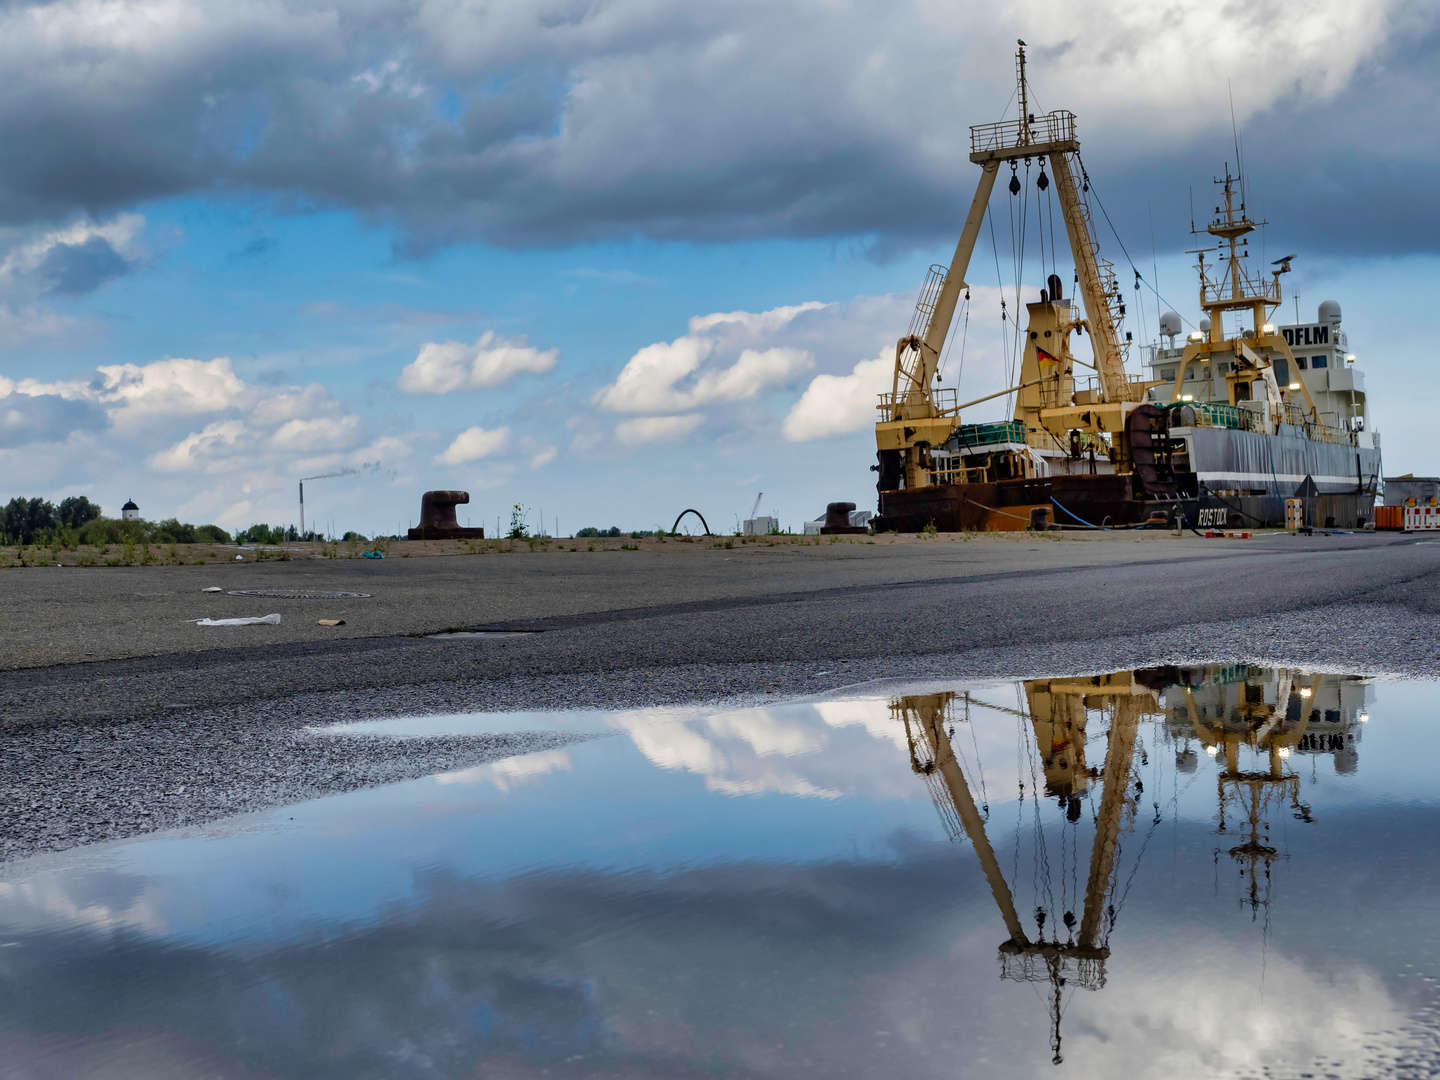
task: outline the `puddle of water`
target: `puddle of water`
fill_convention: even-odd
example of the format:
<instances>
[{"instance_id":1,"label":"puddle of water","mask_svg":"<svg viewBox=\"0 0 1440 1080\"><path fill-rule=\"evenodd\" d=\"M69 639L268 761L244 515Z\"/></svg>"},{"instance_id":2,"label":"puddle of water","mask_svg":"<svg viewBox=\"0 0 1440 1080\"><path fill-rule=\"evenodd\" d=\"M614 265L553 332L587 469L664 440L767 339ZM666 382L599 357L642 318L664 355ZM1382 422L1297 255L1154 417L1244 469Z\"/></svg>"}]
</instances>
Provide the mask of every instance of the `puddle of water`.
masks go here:
<instances>
[{"instance_id":1,"label":"puddle of water","mask_svg":"<svg viewBox=\"0 0 1440 1080\"><path fill-rule=\"evenodd\" d=\"M370 730L400 734L550 728L616 735L459 772L285 808L208 837L163 837L12 866L0 882L0 1054L27 1075L253 1076L1006 1077L1425 1076L1440 1068L1436 982L1440 972L1440 809L1428 756L1434 685L1237 666L1000 683L748 709L444 717L378 722Z\"/></svg>"}]
</instances>

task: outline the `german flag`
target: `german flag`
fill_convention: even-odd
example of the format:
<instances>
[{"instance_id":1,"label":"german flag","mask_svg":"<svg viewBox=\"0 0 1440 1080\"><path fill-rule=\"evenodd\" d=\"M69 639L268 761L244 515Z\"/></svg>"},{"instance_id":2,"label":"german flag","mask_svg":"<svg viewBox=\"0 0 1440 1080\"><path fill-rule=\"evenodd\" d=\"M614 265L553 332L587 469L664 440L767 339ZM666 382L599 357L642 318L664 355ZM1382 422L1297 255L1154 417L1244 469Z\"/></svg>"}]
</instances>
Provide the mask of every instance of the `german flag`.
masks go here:
<instances>
[{"instance_id":1,"label":"german flag","mask_svg":"<svg viewBox=\"0 0 1440 1080\"><path fill-rule=\"evenodd\" d=\"M1043 363L1059 363L1058 358L1037 346L1036 352L1038 360Z\"/></svg>"}]
</instances>

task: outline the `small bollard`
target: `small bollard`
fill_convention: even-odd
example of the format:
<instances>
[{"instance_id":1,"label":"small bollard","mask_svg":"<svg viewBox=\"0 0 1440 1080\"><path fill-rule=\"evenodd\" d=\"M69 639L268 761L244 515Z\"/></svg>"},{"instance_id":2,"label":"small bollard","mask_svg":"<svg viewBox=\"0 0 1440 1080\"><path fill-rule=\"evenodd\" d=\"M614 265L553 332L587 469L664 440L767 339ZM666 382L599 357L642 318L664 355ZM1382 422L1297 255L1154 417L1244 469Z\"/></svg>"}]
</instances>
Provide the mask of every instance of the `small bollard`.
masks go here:
<instances>
[{"instance_id":1,"label":"small bollard","mask_svg":"<svg viewBox=\"0 0 1440 1080\"><path fill-rule=\"evenodd\" d=\"M1048 531L1050 510L1048 507L1032 507L1029 513L1029 523L1028 527L1030 531L1044 532Z\"/></svg>"}]
</instances>

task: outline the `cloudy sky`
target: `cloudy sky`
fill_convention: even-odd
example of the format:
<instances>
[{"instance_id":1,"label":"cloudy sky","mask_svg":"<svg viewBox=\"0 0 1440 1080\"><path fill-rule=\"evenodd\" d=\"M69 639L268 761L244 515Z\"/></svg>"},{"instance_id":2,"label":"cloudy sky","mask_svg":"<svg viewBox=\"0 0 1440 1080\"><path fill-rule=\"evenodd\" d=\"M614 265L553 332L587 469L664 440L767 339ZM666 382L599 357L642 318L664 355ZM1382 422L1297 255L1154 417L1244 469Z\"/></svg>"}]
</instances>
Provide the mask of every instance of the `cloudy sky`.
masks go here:
<instances>
[{"instance_id":1,"label":"cloudy sky","mask_svg":"<svg viewBox=\"0 0 1440 1080\"><path fill-rule=\"evenodd\" d=\"M1078 112L1086 167L1109 220L1100 238L1129 290L1134 263L1163 295L1132 298L1130 329L1149 342L1165 305L1196 319L1189 205L1206 209L1211 178L1235 158L1230 99L1245 153L1251 209L1269 221L1257 255L1301 254L1285 284L1307 321L1321 299L1336 297L1368 383L1388 473L1440 471L1427 431L1438 385L1421 345L1440 270L1440 232L1429 189L1440 147L1440 15L1422 0L1270 0L1257 4L1090 2L1027 0L1007 7L926 0L735 0L695 6L662 0L255 0L58 0L0 4L0 455L0 496L85 494L113 513L131 496L147 515L236 525L296 520L295 480L351 469L306 491L312 523L373 533L407 527L426 488L469 489L462 519L491 525L517 501L565 534L585 525L655 527L690 505L730 528L756 498L794 527L834 499L873 503L872 405L929 263L947 261L978 171L968 163L968 125L1000 119L1011 102L1015 38L1029 41L1037 105ZM1015 290L1010 201L1001 184L969 275L973 292L944 371L966 398L1004 387L1001 287ZM1033 227L1021 282L1032 293L1043 281Z\"/></svg>"}]
</instances>

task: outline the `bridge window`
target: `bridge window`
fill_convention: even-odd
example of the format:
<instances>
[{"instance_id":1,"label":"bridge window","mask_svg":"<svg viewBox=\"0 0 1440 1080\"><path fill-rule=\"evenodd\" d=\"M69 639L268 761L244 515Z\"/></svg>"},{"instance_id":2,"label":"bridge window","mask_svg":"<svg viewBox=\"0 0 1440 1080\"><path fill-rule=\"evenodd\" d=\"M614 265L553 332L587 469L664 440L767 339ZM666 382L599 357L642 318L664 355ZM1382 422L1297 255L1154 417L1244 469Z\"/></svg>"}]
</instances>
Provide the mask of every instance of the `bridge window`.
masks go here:
<instances>
[{"instance_id":1,"label":"bridge window","mask_svg":"<svg viewBox=\"0 0 1440 1080\"><path fill-rule=\"evenodd\" d=\"M1291 382L1288 361L1282 357L1278 357L1274 359L1274 368L1277 381L1283 386L1287 386Z\"/></svg>"},{"instance_id":2,"label":"bridge window","mask_svg":"<svg viewBox=\"0 0 1440 1080\"><path fill-rule=\"evenodd\" d=\"M1312 369L1323 369L1328 367L1328 356L1313 356L1311 363Z\"/></svg>"},{"instance_id":3,"label":"bridge window","mask_svg":"<svg viewBox=\"0 0 1440 1080\"><path fill-rule=\"evenodd\" d=\"M1302 356L1296 358L1297 367L1301 370L1307 370L1307 359Z\"/></svg>"}]
</instances>

